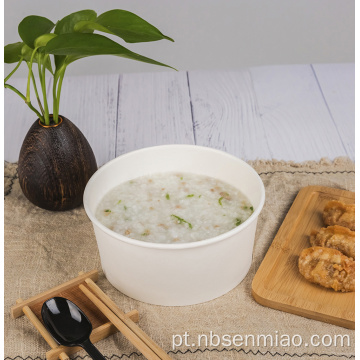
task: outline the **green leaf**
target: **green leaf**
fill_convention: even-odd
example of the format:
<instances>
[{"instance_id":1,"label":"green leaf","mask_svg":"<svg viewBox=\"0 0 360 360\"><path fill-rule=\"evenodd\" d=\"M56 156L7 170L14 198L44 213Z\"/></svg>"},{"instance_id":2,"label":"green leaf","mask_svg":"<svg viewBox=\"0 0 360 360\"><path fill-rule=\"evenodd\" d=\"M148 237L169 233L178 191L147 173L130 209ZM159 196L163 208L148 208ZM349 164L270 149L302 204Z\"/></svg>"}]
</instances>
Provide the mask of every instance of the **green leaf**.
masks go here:
<instances>
[{"instance_id":1,"label":"green leaf","mask_svg":"<svg viewBox=\"0 0 360 360\"><path fill-rule=\"evenodd\" d=\"M25 61L30 61L31 56L34 50L34 49L25 44L23 44L21 51L21 55L23 56ZM34 58L34 61L37 60L37 53Z\"/></svg>"},{"instance_id":2,"label":"green leaf","mask_svg":"<svg viewBox=\"0 0 360 360\"><path fill-rule=\"evenodd\" d=\"M23 60L27 62L30 61L31 56L34 49L31 48L22 42L16 42L18 43L9 44L4 47L4 62L7 63L12 63L17 62L19 61L22 56ZM50 59L48 57L45 63L46 70L47 69L52 73L53 73ZM38 61L38 55L37 53L34 57L33 62L37 63Z\"/></svg>"},{"instance_id":3,"label":"green leaf","mask_svg":"<svg viewBox=\"0 0 360 360\"><path fill-rule=\"evenodd\" d=\"M51 74L54 74L52 69L52 65L51 62L50 57L47 57L45 61L45 68L49 71L50 71Z\"/></svg>"},{"instance_id":4,"label":"green leaf","mask_svg":"<svg viewBox=\"0 0 360 360\"><path fill-rule=\"evenodd\" d=\"M25 44L23 44L21 51L21 56L25 57L24 58L24 61L29 62L31 58L32 53L34 49L31 48ZM50 59L48 57L45 63L45 65L46 69L50 71L53 75L53 72ZM38 58L39 60L38 54L36 53L33 60L34 63L38 63Z\"/></svg>"},{"instance_id":5,"label":"green leaf","mask_svg":"<svg viewBox=\"0 0 360 360\"><path fill-rule=\"evenodd\" d=\"M115 10L111 10L102 14L96 19L80 22L75 26L75 30L81 32L85 30L96 30L116 35L120 37L124 40L129 43L147 42L165 39L172 41L174 40L163 34L155 27L137 15L128 11L116 9Z\"/></svg>"},{"instance_id":6,"label":"green leaf","mask_svg":"<svg viewBox=\"0 0 360 360\"><path fill-rule=\"evenodd\" d=\"M19 62L20 59L22 55L21 54L21 50L24 44L23 42L19 42L15 43L9 44L4 47L4 62L7 63L12 63Z\"/></svg>"},{"instance_id":7,"label":"green leaf","mask_svg":"<svg viewBox=\"0 0 360 360\"><path fill-rule=\"evenodd\" d=\"M56 70L57 72L62 66L64 64L67 57L68 56L62 55L54 55L54 58ZM46 52L46 49L45 50Z\"/></svg>"},{"instance_id":8,"label":"green leaf","mask_svg":"<svg viewBox=\"0 0 360 360\"><path fill-rule=\"evenodd\" d=\"M89 21L96 20L97 15L95 11L91 10L84 10L76 12L70 14L62 19L57 23L55 28L54 33L58 35L67 33L71 33L75 32L74 30L74 26L80 21ZM87 29L84 31L89 32ZM91 33L94 30L90 30Z\"/></svg>"},{"instance_id":9,"label":"green leaf","mask_svg":"<svg viewBox=\"0 0 360 360\"><path fill-rule=\"evenodd\" d=\"M79 21L74 27L75 32L82 33L91 33L95 31L95 30L111 34L115 34L102 25L94 21Z\"/></svg>"},{"instance_id":10,"label":"green leaf","mask_svg":"<svg viewBox=\"0 0 360 360\"><path fill-rule=\"evenodd\" d=\"M143 56L135 53L129 50L117 43L101 35L85 33L74 33L70 34L63 34L56 37L48 42L45 48L45 52L49 54L60 55L67 55L65 61L66 65L74 61L84 57L96 55L113 55L143 62L173 68L167 65Z\"/></svg>"},{"instance_id":11,"label":"green leaf","mask_svg":"<svg viewBox=\"0 0 360 360\"><path fill-rule=\"evenodd\" d=\"M58 35L75 32L73 27L80 21L84 21L95 20L97 16L96 12L92 10L83 10L81 11L75 12L66 16L57 23L55 28L54 33ZM56 71L60 70L60 69L66 60L66 56L58 55L54 55L55 61ZM84 29L84 32L88 32L92 33L93 30Z\"/></svg>"},{"instance_id":12,"label":"green leaf","mask_svg":"<svg viewBox=\"0 0 360 360\"><path fill-rule=\"evenodd\" d=\"M46 46L47 42L51 40L52 39L58 35L52 33L48 33L40 36L35 40L34 45L34 46L38 48Z\"/></svg>"},{"instance_id":13,"label":"green leaf","mask_svg":"<svg viewBox=\"0 0 360 360\"><path fill-rule=\"evenodd\" d=\"M44 17L32 15L24 18L20 23L18 27L18 31L21 38L24 42L27 45L31 48L34 48L34 43L36 39L43 34L50 33L55 25L52 21Z\"/></svg>"}]
</instances>

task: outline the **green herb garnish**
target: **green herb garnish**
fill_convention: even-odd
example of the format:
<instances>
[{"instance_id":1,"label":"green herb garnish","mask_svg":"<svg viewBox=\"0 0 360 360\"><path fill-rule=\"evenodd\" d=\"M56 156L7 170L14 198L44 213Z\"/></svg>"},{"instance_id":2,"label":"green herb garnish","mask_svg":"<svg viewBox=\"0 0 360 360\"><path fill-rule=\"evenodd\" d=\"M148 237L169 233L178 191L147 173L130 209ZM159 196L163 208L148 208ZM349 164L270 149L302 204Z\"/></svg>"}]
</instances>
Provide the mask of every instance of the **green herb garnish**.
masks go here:
<instances>
[{"instance_id":1,"label":"green herb garnish","mask_svg":"<svg viewBox=\"0 0 360 360\"><path fill-rule=\"evenodd\" d=\"M188 224L189 228L192 229L192 224L176 215L172 214L171 217L173 217L178 220L179 225L180 224L184 223Z\"/></svg>"},{"instance_id":2,"label":"green herb garnish","mask_svg":"<svg viewBox=\"0 0 360 360\"><path fill-rule=\"evenodd\" d=\"M109 213L112 211L110 209L106 209L106 210L103 211Z\"/></svg>"},{"instance_id":3,"label":"green herb garnish","mask_svg":"<svg viewBox=\"0 0 360 360\"><path fill-rule=\"evenodd\" d=\"M220 197L218 200L219 205L222 206L222 201L223 197Z\"/></svg>"},{"instance_id":4,"label":"green herb garnish","mask_svg":"<svg viewBox=\"0 0 360 360\"><path fill-rule=\"evenodd\" d=\"M128 209L127 206L124 205L124 210L126 211Z\"/></svg>"},{"instance_id":5,"label":"green herb garnish","mask_svg":"<svg viewBox=\"0 0 360 360\"><path fill-rule=\"evenodd\" d=\"M166 195L166 199L169 200L170 200L170 197L168 193Z\"/></svg>"},{"instance_id":6,"label":"green herb garnish","mask_svg":"<svg viewBox=\"0 0 360 360\"><path fill-rule=\"evenodd\" d=\"M180 177L180 180L183 180L183 177Z\"/></svg>"},{"instance_id":7,"label":"green herb garnish","mask_svg":"<svg viewBox=\"0 0 360 360\"><path fill-rule=\"evenodd\" d=\"M235 225L238 226L242 223L242 220L238 218L236 218L235 221Z\"/></svg>"},{"instance_id":8,"label":"green herb garnish","mask_svg":"<svg viewBox=\"0 0 360 360\"><path fill-rule=\"evenodd\" d=\"M202 195L199 195L199 197L200 199Z\"/></svg>"},{"instance_id":9,"label":"green herb garnish","mask_svg":"<svg viewBox=\"0 0 360 360\"><path fill-rule=\"evenodd\" d=\"M254 211L254 210L253 206L250 206L250 210L253 211Z\"/></svg>"},{"instance_id":10,"label":"green herb garnish","mask_svg":"<svg viewBox=\"0 0 360 360\"><path fill-rule=\"evenodd\" d=\"M195 196L193 195L195 194L190 194L186 196L189 198Z\"/></svg>"},{"instance_id":11,"label":"green herb garnish","mask_svg":"<svg viewBox=\"0 0 360 360\"><path fill-rule=\"evenodd\" d=\"M120 204L122 200L120 200L116 203L119 204Z\"/></svg>"}]
</instances>

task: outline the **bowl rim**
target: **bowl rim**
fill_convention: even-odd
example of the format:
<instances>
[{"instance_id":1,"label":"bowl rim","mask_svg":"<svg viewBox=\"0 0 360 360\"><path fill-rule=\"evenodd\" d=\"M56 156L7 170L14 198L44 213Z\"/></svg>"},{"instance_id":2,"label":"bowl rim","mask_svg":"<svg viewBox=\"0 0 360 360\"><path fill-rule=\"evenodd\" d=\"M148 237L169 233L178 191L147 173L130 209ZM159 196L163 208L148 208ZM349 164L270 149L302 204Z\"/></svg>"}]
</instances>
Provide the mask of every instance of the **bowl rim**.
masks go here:
<instances>
[{"instance_id":1,"label":"bowl rim","mask_svg":"<svg viewBox=\"0 0 360 360\"><path fill-rule=\"evenodd\" d=\"M243 160L226 152L216 149L204 146L184 144L170 144L168 145L160 145L147 147L131 151L123 154L111 160L99 168L92 176L89 180L84 190L83 201L85 211L91 222L107 234L115 239L138 247L169 250L179 250L206 246L223 241L248 227L251 223L257 219L265 203L265 188L263 182L258 174L253 167ZM220 154L228 157L240 162L247 167L249 171L256 175L260 186L260 201L254 212L243 223L231 230L211 238L192 242L176 244L147 242L145 241L129 238L111 230L102 224L100 222L91 211L87 199L90 186L103 171L109 167L110 167L121 158L131 156L135 153L145 152L155 148L177 148L175 147L200 149Z\"/></svg>"}]
</instances>

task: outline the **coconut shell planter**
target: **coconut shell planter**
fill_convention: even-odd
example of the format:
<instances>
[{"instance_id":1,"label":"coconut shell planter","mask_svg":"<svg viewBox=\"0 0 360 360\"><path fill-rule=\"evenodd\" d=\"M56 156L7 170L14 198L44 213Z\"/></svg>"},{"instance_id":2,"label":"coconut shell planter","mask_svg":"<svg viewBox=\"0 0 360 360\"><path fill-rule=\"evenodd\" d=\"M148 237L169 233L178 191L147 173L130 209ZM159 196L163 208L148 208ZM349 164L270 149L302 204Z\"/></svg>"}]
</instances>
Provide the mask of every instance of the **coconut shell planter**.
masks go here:
<instances>
[{"instance_id":1,"label":"coconut shell planter","mask_svg":"<svg viewBox=\"0 0 360 360\"><path fill-rule=\"evenodd\" d=\"M29 130L22 145L19 158L18 171L20 185L25 196L35 205L48 210L69 210L81 205L84 189L89 179L97 169L97 165L94 154L88 142L80 130L67 118L60 116L58 124L51 123L47 126L41 124L40 120L35 121Z\"/></svg>"},{"instance_id":2,"label":"coconut shell planter","mask_svg":"<svg viewBox=\"0 0 360 360\"><path fill-rule=\"evenodd\" d=\"M18 26L18 31L22 41L6 45L4 49L4 63L16 63L15 67L4 80L4 87L14 91L37 116L38 120L32 125L25 138L20 153L18 168L20 185L25 196L36 206L49 210L69 210L81 205L85 186L97 168L94 154L87 140L78 128L64 116L59 116L60 97L63 80L67 66L76 60L95 55L112 55L156 65L171 67L131 51L107 37L96 32L114 35L129 43L147 42L165 39L173 41L170 37L163 34L155 27L137 15L125 10L115 9L99 15L93 10L84 10L69 14L55 23L45 17L33 15L25 17ZM7 82L24 62L29 70L25 94ZM53 76L52 86L53 108L52 115L49 113L46 74ZM38 109L31 102L31 88L37 98ZM34 78L33 67L36 63L38 71L38 80Z\"/></svg>"}]
</instances>

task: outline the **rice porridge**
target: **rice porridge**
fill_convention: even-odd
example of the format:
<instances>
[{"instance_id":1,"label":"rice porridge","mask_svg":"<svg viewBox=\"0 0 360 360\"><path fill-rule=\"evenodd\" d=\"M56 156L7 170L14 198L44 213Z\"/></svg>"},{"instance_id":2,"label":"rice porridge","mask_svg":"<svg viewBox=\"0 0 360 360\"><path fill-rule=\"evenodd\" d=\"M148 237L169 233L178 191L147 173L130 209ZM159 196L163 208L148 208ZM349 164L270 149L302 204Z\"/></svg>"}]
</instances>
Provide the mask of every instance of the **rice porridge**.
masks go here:
<instances>
[{"instance_id":1,"label":"rice porridge","mask_svg":"<svg viewBox=\"0 0 360 360\"><path fill-rule=\"evenodd\" d=\"M183 243L197 241L214 237L230 230L244 222L254 211L253 206L243 194L234 187L220 180L210 177L196 174L184 173L175 173L169 172L140 177L121 184L107 193L98 206L95 215L100 222L110 229L127 237L148 242L163 243Z\"/></svg>"}]
</instances>

